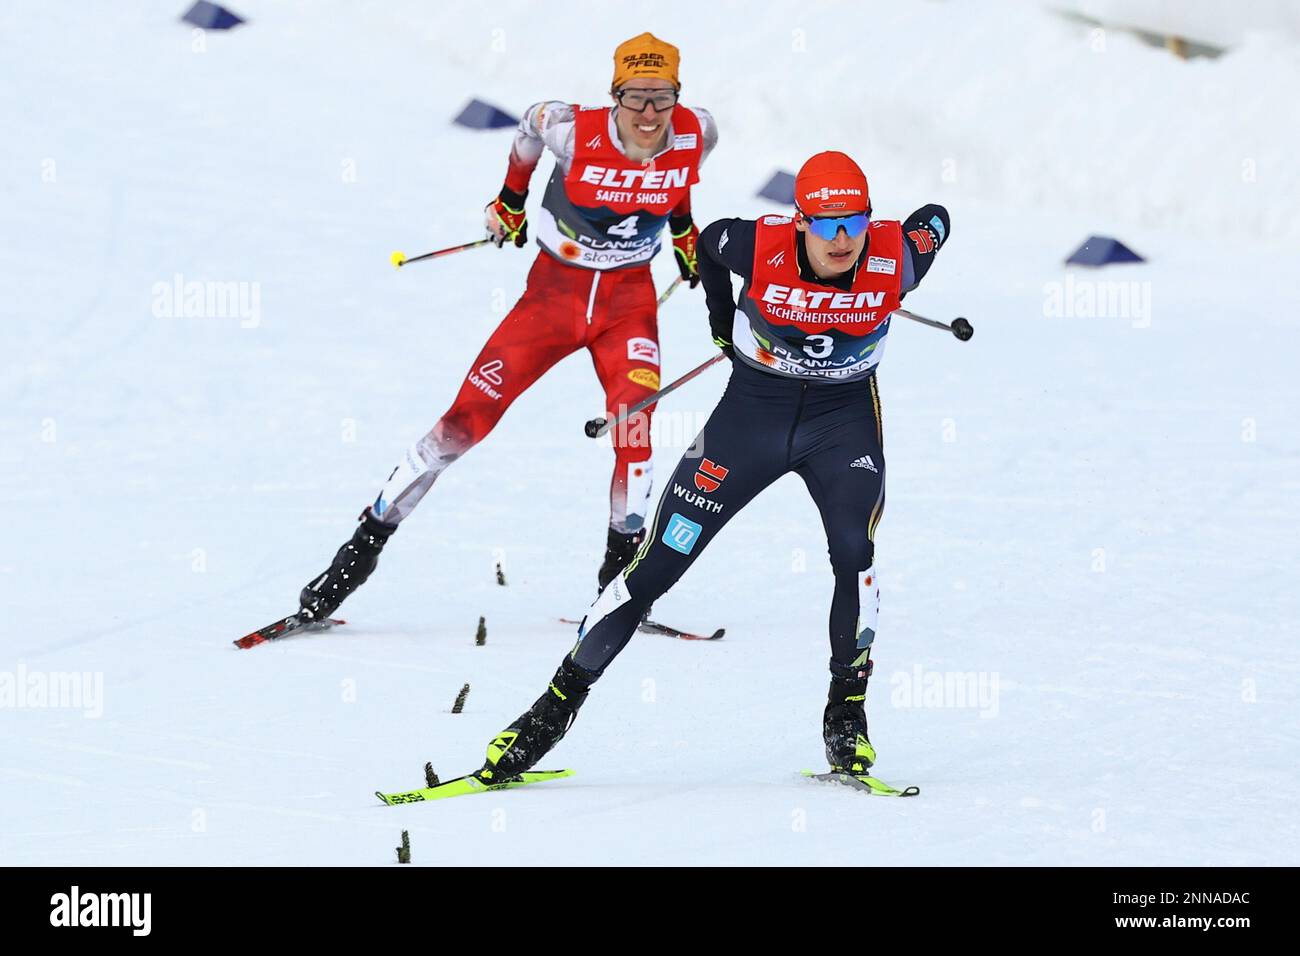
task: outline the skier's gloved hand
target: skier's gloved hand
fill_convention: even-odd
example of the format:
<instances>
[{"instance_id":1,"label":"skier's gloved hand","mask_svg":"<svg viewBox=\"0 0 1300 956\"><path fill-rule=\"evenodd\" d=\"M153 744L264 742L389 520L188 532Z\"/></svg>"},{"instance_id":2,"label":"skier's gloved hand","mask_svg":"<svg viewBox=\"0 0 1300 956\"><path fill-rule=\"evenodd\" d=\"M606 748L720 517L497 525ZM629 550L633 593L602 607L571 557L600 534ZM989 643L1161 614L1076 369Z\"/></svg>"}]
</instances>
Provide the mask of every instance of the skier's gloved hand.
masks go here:
<instances>
[{"instance_id":1,"label":"skier's gloved hand","mask_svg":"<svg viewBox=\"0 0 1300 956\"><path fill-rule=\"evenodd\" d=\"M695 288L700 281L696 248L699 236L699 231L689 214L671 217L669 221L669 228L676 259L682 279L689 283L690 288Z\"/></svg>"},{"instance_id":2,"label":"skier's gloved hand","mask_svg":"<svg viewBox=\"0 0 1300 956\"><path fill-rule=\"evenodd\" d=\"M942 205L928 204L919 208L902 222L905 250L911 265L912 283L901 291L904 295L919 284L928 272L939 250L951 235L951 225L948 212Z\"/></svg>"},{"instance_id":3,"label":"skier's gloved hand","mask_svg":"<svg viewBox=\"0 0 1300 956\"><path fill-rule=\"evenodd\" d=\"M947 240L951 231L951 226L948 212L943 206L936 204L928 204L919 208L903 221L902 228L906 241L912 246L915 253L924 256L932 256Z\"/></svg>"},{"instance_id":4,"label":"skier's gloved hand","mask_svg":"<svg viewBox=\"0 0 1300 956\"><path fill-rule=\"evenodd\" d=\"M734 358L734 349L732 339L735 316L735 307L733 305L725 310L726 315L721 312L710 312L709 319L713 343L725 353L729 359Z\"/></svg>"},{"instance_id":5,"label":"skier's gloved hand","mask_svg":"<svg viewBox=\"0 0 1300 956\"><path fill-rule=\"evenodd\" d=\"M485 226L490 237L499 248L508 240L518 247L523 247L527 241L527 225L525 209L526 192L522 194L514 192L507 187L503 186L498 196L485 207Z\"/></svg>"},{"instance_id":6,"label":"skier's gloved hand","mask_svg":"<svg viewBox=\"0 0 1300 956\"><path fill-rule=\"evenodd\" d=\"M710 311L709 316L710 330L715 343L732 344L733 331L736 309L734 303L726 301Z\"/></svg>"}]
</instances>

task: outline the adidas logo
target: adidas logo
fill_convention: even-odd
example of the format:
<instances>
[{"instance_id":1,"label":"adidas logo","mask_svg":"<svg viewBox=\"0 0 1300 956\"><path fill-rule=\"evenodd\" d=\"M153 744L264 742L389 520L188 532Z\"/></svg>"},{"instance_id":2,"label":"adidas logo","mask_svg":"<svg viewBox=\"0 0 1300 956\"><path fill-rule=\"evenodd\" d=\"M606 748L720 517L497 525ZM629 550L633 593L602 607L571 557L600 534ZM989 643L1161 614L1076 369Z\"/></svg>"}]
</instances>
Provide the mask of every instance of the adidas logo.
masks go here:
<instances>
[{"instance_id":1,"label":"adidas logo","mask_svg":"<svg viewBox=\"0 0 1300 956\"><path fill-rule=\"evenodd\" d=\"M878 469L870 455L865 455L852 462L850 467L855 468L861 468L868 469L874 473L879 473Z\"/></svg>"}]
</instances>

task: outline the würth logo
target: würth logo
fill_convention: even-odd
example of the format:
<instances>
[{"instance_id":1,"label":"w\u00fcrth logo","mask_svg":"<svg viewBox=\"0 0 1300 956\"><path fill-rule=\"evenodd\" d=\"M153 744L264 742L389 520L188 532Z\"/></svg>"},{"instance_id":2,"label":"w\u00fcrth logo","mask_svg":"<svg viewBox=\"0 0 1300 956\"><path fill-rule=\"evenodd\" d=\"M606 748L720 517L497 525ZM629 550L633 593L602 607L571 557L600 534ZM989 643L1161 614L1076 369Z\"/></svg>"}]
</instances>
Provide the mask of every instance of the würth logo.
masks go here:
<instances>
[{"instance_id":1,"label":"w\u00fcrth logo","mask_svg":"<svg viewBox=\"0 0 1300 956\"><path fill-rule=\"evenodd\" d=\"M694 478L694 483L697 489L708 494L716 491L729 472L728 468L719 465L709 459L704 458Z\"/></svg>"},{"instance_id":2,"label":"w\u00fcrth logo","mask_svg":"<svg viewBox=\"0 0 1300 956\"><path fill-rule=\"evenodd\" d=\"M674 482L672 488L674 494L685 501L711 513L721 513L725 507L722 503L704 496L699 493Z\"/></svg>"},{"instance_id":3,"label":"w\u00fcrth logo","mask_svg":"<svg viewBox=\"0 0 1300 956\"><path fill-rule=\"evenodd\" d=\"M56 927L130 927L134 936L149 936L151 929L151 893L81 893L78 886L73 885L69 893L57 893L51 897L50 925Z\"/></svg>"}]
</instances>

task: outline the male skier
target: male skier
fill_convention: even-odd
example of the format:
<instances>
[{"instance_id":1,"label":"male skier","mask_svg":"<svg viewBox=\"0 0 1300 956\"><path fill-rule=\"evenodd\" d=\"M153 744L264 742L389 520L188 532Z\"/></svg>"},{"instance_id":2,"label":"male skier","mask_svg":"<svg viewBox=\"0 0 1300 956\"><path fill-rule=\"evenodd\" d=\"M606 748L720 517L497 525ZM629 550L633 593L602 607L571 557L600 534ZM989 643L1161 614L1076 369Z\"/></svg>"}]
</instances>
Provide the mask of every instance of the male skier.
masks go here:
<instances>
[{"instance_id":1,"label":"male skier","mask_svg":"<svg viewBox=\"0 0 1300 956\"><path fill-rule=\"evenodd\" d=\"M715 342L732 357L733 371L724 394L689 454L678 463L637 557L602 591L582 623L578 640L537 702L489 744L487 761L475 776L488 785L512 779L530 768L565 735L594 682L631 638L644 609L672 586L720 529L763 489L791 470L804 480L823 518L834 580L829 619L830 685L822 726L826 756L834 772L864 777L877 758L868 736L865 699L880 598L873 539L885 505L883 435L876 371L889 329L890 314L927 273L950 232L949 213L939 205L925 205L903 221L872 221L867 179L855 162L843 153L823 151L804 163L795 181L796 215L714 221L701 235L699 263ZM738 299L732 296L731 272L744 280Z\"/></svg>"},{"instance_id":2,"label":"male skier","mask_svg":"<svg viewBox=\"0 0 1300 956\"><path fill-rule=\"evenodd\" d=\"M471 366L453 404L431 430L408 449L328 569L308 583L300 594L301 611L312 620L325 619L369 577L387 540L430 489L444 469L489 434L511 403L556 363L581 347L590 351L611 415L660 388L656 296L649 267L667 224L682 278L695 287L697 229L691 218L691 190L702 162L717 142L716 126L708 111L679 104L678 49L646 32L616 48L611 107L583 107L549 100L528 108L515 135L504 186L485 210L487 229L498 245L524 246L528 237L525 204L530 178L545 148L557 159L542 200L537 237L541 250L530 271L525 293L491 336ZM640 427L616 434L607 548L597 581L602 589L630 561L643 537L652 481L648 408Z\"/></svg>"}]
</instances>

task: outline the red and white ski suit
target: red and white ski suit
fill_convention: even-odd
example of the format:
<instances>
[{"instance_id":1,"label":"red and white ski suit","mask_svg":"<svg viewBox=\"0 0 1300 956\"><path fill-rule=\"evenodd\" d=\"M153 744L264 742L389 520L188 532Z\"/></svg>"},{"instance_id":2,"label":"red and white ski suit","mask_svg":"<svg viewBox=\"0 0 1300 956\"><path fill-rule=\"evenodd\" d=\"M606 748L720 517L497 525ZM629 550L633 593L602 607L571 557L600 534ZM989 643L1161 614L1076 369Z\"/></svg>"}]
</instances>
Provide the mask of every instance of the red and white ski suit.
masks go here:
<instances>
[{"instance_id":1,"label":"red and white ski suit","mask_svg":"<svg viewBox=\"0 0 1300 956\"><path fill-rule=\"evenodd\" d=\"M541 250L529 273L524 294L485 343L468 372L454 403L426 435L409 448L370 509L382 522L397 524L411 512L444 469L489 434L511 403L556 363L581 347L588 350L605 393L607 414L614 415L660 388L656 295L648 263L659 248L667 217L690 213L690 188L698 179L698 168L717 140L715 123L705 110L675 106L664 150L643 164L624 155L611 108L588 108L548 101L530 107L521 121L511 153L506 187L523 194L543 151L549 147L557 159L538 213L536 235ZM610 495L610 527L621 533L634 533L645 524L652 482L650 432L651 407L630 427L613 431L615 459Z\"/></svg>"}]
</instances>

